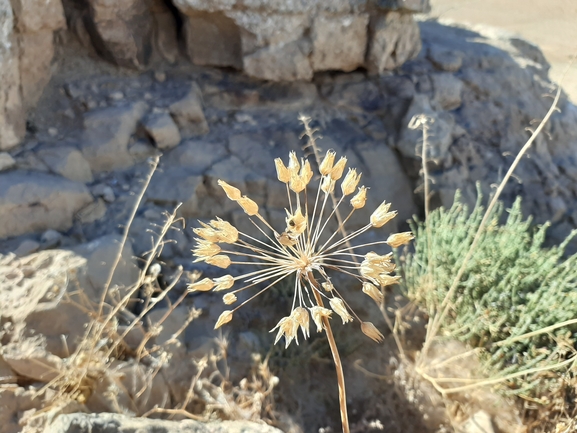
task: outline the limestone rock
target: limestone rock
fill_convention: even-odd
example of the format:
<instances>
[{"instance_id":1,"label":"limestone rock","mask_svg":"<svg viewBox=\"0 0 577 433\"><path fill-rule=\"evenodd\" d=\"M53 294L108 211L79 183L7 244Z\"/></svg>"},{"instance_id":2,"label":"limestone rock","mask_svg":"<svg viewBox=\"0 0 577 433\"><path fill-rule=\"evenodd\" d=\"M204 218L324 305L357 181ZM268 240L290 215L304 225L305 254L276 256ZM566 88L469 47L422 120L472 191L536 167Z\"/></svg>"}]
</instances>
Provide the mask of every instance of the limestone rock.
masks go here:
<instances>
[{"instance_id":1,"label":"limestone rock","mask_svg":"<svg viewBox=\"0 0 577 433\"><path fill-rule=\"evenodd\" d=\"M16 165L16 161L14 159L9 153L5 152L0 152L0 172L3 171L8 170L12 168Z\"/></svg>"},{"instance_id":2,"label":"limestone rock","mask_svg":"<svg viewBox=\"0 0 577 433\"><path fill-rule=\"evenodd\" d=\"M182 136L187 137L206 134L209 130L207 122L204 115L201 90L196 83L192 83L191 87L187 94L180 100L170 105L169 110L174 120L180 129Z\"/></svg>"},{"instance_id":3,"label":"limestone rock","mask_svg":"<svg viewBox=\"0 0 577 433\"><path fill-rule=\"evenodd\" d=\"M19 36L19 42L20 60L19 64L20 70L20 77L22 89L22 100L24 108L27 110L35 106L42 94L44 88L48 83L51 77L51 63L54 52L53 37L53 33L51 29L39 31L34 33L24 33Z\"/></svg>"},{"instance_id":4,"label":"limestone rock","mask_svg":"<svg viewBox=\"0 0 577 433\"><path fill-rule=\"evenodd\" d=\"M370 42L367 57L367 66L369 70L380 73L386 70L392 70L400 66L407 61L417 56L421 48L421 42L419 28L410 14L404 14L397 12L391 12L376 17L372 21L370 27Z\"/></svg>"},{"instance_id":5,"label":"limestone rock","mask_svg":"<svg viewBox=\"0 0 577 433\"><path fill-rule=\"evenodd\" d=\"M377 0L373 3L378 7L385 9L392 10L402 10L411 12L416 13L426 13L430 11L430 4L429 0Z\"/></svg>"},{"instance_id":6,"label":"limestone rock","mask_svg":"<svg viewBox=\"0 0 577 433\"><path fill-rule=\"evenodd\" d=\"M153 33L155 48L160 56L170 63L174 63L176 61L179 54L179 49L177 37L177 25L173 14L162 0L158 0L153 2L154 31L154 35Z\"/></svg>"},{"instance_id":7,"label":"limestone rock","mask_svg":"<svg viewBox=\"0 0 577 433\"><path fill-rule=\"evenodd\" d=\"M0 173L0 238L41 231L48 229L65 230L69 229L72 225L75 213L93 199L83 184L56 176L42 173L33 173L20 170L4 173Z\"/></svg>"},{"instance_id":8,"label":"limestone rock","mask_svg":"<svg viewBox=\"0 0 577 433\"><path fill-rule=\"evenodd\" d=\"M463 82L452 74L448 73L437 73L431 75L434 95L433 102L438 105L440 109L449 111L458 108L461 104L462 100Z\"/></svg>"},{"instance_id":9,"label":"limestone rock","mask_svg":"<svg viewBox=\"0 0 577 433\"><path fill-rule=\"evenodd\" d=\"M99 414L90 414L76 413L74 414L66 414L58 416L51 425L47 426L43 433L104 433L112 429L120 433L126 433L137 431L145 433L222 433L226 432L235 433L281 433L276 428L263 424L246 421L222 421L206 423L190 420L171 421L147 418L135 418L124 415L107 413Z\"/></svg>"},{"instance_id":10,"label":"limestone rock","mask_svg":"<svg viewBox=\"0 0 577 433\"><path fill-rule=\"evenodd\" d=\"M64 28L66 25L63 8L61 0L12 0L12 5L17 22L17 28L20 33L35 33L44 30L48 30L52 31Z\"/></svg>"},{"instance_id":11,"label":"limestone rock","mask_svg":"<svg viewBox=\"0 0 577 433\"><path fill-rule=\"evenodd\" d=\"M94 172L107 171L131 166L134 161L128 150L129 139L136 130L137 124L144 114L147 108L146 104L140 102L126 106L106 108L87 113L84 118L84 127L82 151Z\"/></svg>"},{"instance_id":12,"label":"limestone rock","mask_svg":"<svg viewBox=\"0 0 577 433\"><path fill-rule=\"evenodd\" d=\"M225 157L227 151L224 143L213 143L201 140L187 140L166 154L162 159L162 166L175 167L186 167L188 172L199 175L202 174L217 161Z\"/></svg>"},{"instance_id":13,"label":"limestone rock","mask_svg":"<svg viewBox=\"0 0 577 433\"><path fill-rule=\"evenodd\" d=\"M494 429L492 424L491 417L486 411L480 410L472 416L464 423L460 427L457 431L460 433L494 433Z\"/></svg>"},{"instance_id":14,"label":"limestone rock","mask_svg":"<svg viewBox=\"0 0 577 433\"><path fill-rule=\"evenodd\" d=\"M180 209L184 216L198 216L200 203L198 191L203 188L203 180L202 176L192 174L185 168L177 168L161 173L156 173L151 182L149 187L146 192L147 199L157 204L166 205L172 207L179 203L184 203Z\"/></svg>"},{"instance_id":15,"label":"limestone rock","mask_svg":"<svg viewBox=\"0 0 577 433\"><path fill-rule=\"evenodd\" d=\"M364 58L367 42L367 30L369 19L369 14L360 14L335 17L317 16L314 22L312 40L313 49L312 54L312 66L315 71L332 70L341 70L347 72L354 70L364 65Z\"/></svg>"},{"instance_id":16,"label":"limestone rock","mask_svg":"<svg viewBox=\"0 0 577 433\"><path fill-rule=\"evenodd\" d=\"M31 339L21 340L16 343L10 343L1 347L1 354L7 364L19 375L23 377L44 383L48 383L53 379L57 377L62 368L62 360L58 357L46 351L36 339Z\"/></svg>"},{"instance_id":17,"label":"limestone rock","mask_svg":"<svg viewBox=\"0 0 577 433\"><path fill-rule=\"evenodd\" d=\"M83 156L82 153L75 148L70 146L57 146L53 147L48 147L40 150L37 154L42 161L46 164L53 173L60 175L71 180L85 183L89 183L93 181L92 171L89 164Z\"/></svg>"},{"instance_id":18,"label":"limestone rock","mask_svg":"<svg viewBox=\"0 0 577 433\"><path fill-rule=\"evenodd\" d=\"M265 47L243 58L243 63L244 69L247 74L256 78L267 80L278 81L311 80L313 75L313 71L309 59L309 48L304 41L295 41L282 45L278 45Z\"/></svg>"},{"instance_id":19,"label":"limestone rock","mask_svg":"<svg viewBox=\"0 0 577 433\"><path fill-rule=\"evenodd\" d=\"M7 150L17 145L25 133L25 119L20 90L20 70L19 65L18 42L14 30L15 22L12 8L10 0L0 0L0 81L2 84L2 90L0 93L0 150Z\"/></svg>"},{"instance_id":20,"label":"limestone rock","mask_svg":"<svg viewBox=\"0 0 577 433\"><path fill-rule=\"evenodd\" d=\"M120 0L112 2L104 0L89 0L89 19L85 20L87 28L97 51L109 60L121 66L136 68L142 68L149 60L152 46L153 20L148 1L130 0Z\"/></svg>"},{"instance_id":21,"label":"limestone rock","mask_svg":"<svg viewBox=\"0 0 577 433\"><path fill-rule=\"evenodd\" d=\"M43 406L44 402L41 396L38 395L38 389L31 387L20 387L15 385L0 387L0 421L3 433L18 433L23 431L23 425L28 417Z\"/></svg>"},{"instance_id":22,"label":"limestone rock","mask_svg":"<svg viewBox=\"0 0 577 433\"><path fill-rule=\"evenodd\" d=\"M77 219L83 224L88 224L92 223L101 219L105 216L107 209L106 204L102 198L97 198L96 200L79 210L76 215Z\"/></svg>"},{"instance_id":23,"label":"limestone rock","mask_svg":"<svg viewBox=\"0 0 577 433\"><path fill-rule=\"evenodd\" d=\"M181 137L178 128L168 113L158 113L154 114L151 114L143 121L143 125L146 132L151 137L158 148L164 150L170 149L176 146L180 143Z\"/></svg>"}]
</instances>

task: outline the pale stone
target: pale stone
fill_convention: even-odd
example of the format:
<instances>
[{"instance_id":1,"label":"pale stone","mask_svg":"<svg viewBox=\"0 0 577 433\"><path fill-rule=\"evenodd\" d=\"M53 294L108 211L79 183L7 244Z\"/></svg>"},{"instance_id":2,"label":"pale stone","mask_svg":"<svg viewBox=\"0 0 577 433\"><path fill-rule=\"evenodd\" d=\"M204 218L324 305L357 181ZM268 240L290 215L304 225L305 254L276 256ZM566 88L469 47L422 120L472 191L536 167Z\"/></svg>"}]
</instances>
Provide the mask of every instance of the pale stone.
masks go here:
<instances>
[{"instance_id":1,"label":"pale stone","mask_svg":"<svg viewBox=\"0 0 577 433\"><path fill-rule=\"evenodd\" d=\"M265 47L243 58L244 69L247 74L256 78L275 81L312 80L313 72L308 55L310 50L303 51L302 43L296 42L291 42L283 45Z\"/></svg>"},{"instance_id":2,"label":"pale stone","mask_svg":"<svg viewBox=\"0 0 577 433\"><path fill-rule=\"evenodd\" d=\"M37 152L38 157L44 162L53 173L58 174L71 180L85 183L89 183L93 181L93 175L89 164L83 156L82 153L72 146L56 146L42 149Z\"/></svg>"}]
</instances>

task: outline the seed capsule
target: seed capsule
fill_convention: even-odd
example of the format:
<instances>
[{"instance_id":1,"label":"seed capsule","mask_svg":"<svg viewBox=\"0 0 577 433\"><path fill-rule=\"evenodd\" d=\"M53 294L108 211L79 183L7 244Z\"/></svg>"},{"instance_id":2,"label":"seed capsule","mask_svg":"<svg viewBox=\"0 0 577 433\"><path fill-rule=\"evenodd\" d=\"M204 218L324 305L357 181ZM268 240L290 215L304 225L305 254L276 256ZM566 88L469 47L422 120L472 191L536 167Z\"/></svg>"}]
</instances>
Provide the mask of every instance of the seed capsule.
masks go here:
<instances>
[{"instance_id":1,"label":"seed capsule","mask_svg":"<svg viewBox=\"0 0 577 433\"><path fill-rule=\"evenodd\" d=\"M355 190L361 178L361 174L357 174L356 169L349 169L349 170L342 183L341 184L341 190L344 196L352 194Z\"/></svg>"},{"instance_id":2,"label":"seed capsule","mask_svg":"<svg viewBox=\"0 0 577 433\"><path fill-rule=\"evenodd\" d=\"M349 313L347 310L343 300L339 298L331 298L329 302L330 305L334 312L336 312L341 318L344 324L353 320L353 318Z\"/></svg>"},{"instance_id":3,"label":"seed capsule","mask_svg":"<svg viewBox=\"0 0 577 433\"><path fill-rule=\"evenodd\" d=\"M257 204L251 199L246 196L244 196L237 200L237 202L249 216L253 216L259 213L259 208Z\"/></svg>"},{"instance_id":4,"label":"seed capsule","mask_svg":"<svg viewBox=\"0 0 577 433\"><path fill-rule=\"evenodd\" d=\"M282 158L277 158L274 160L275 164L277 173L278 180L284 183L285 183L289 182L290 178L290 173L289 169L285 166L281 159Z\"/></svg>"},{"instance_id":5,"label":"seed capsule","mask_svg":"<svg viewBox=\"0 0 577 433\"><path fill-rule=\"evenodd\" d=\"M347 158L345 157L341 157L337 163L335 164L330 173L330 175L331 179L336 181L342 177L344 170L346 166Z\"/></svg>"},{"instance_id":6,"label":"seed capsule","mask_svg":"<svg viewBox=\"0 0 577 433\"><path fill-rule=\"evenodd\" d=\"M387 244L393 248L397 248L408 243L411 240L415 238L411 232L403 232L401 233L391 234L388 238L386 242Z\"/></svg>"},{"instance_id":7,"label":"seed capsule","mask_svg":"<svg viewBox=\"0 0 577 433\"><path fill-rule=\"evenodd\" d=\"M383 294L374 284L368 282L364 282L363 285L362 291L369 296L379 305L381 305L384 299L384 295Z\"/></svg>"},{"instance_id":8,"label":"seed capsule","mask_svg":"<svg viewBox=\"0 0 577 433\"><path fill-rule=\"evenodd\" d=\"M209 278L205 278L188 286L188 290L189 292L200 291L209 291L215 286L215 282Z\"/></svg>"},{"instance_id":9,"label":"seed capsule","mask_svg":"<svg viewBox=\"0 0 577 433\"><path fill-rule=\"evenodd\" d=\"M389 212L389 207L390 209L391 204L384 201L373 213L370 218L371 225L374 227L380 228L388 222L397 215L396 211Z\"/></svg>"},{"instance_id":10,"label":"seed capsule","mask_svg":"<svg viewBox=\"0 0 577 433\"><path fill-rule=\"evenodd\" d=\"M363 186L359 188L358 192L354 195L350 201L351 205L354 209L360 209L364 207L366 203L367 197L367 188Z\"/></svg>"},{"instance_id":11,"label":"seed capsule","mask_svg":"<svg viewBox=\"0 0 577 433\"><path fill-rule=\"evenodd\" d=\"M219 317L215 325L214 329L218 329L219 328L223 325L231 321L233 317L233 311L231 310L225 310Z\"/></svg>"},{"instance_id":12,"label":"seed capsule","mask_svg":"<svg viewBox=\"0 0 577 433\"><path fill-rule=\"evenodd\" d=\"M328 150L324 158L319 167L319 172L324 176L328 175L331 171L333 167L336 154L336 152L332 150Z\"/></svg>"},{"instance_id":13,"label":"seed capsule","mask_svg":"<svg viewBox=\"0 0 577 433\"><path fill-rule=\"evenodd\" d=\"M229 257L225 255L216 255L214 256L209 258L205 260L206 263L225 269L229 267L231 263L231 261Z\"/></svg>"},{"instance_id":14,"label":"seed capsule","mask_svg":"<svg viewBox=\"0 0 577 433\"><path fill-rule=\"evenodd\" d=\"M223 275L225 276L219 277L214 279L216 286L213 291L220 291L230 289L234 284L234 278L230 275Z\"/></svg>"},{"instance_id":15,"label":"seed capsule","mask_svg":"<svg viewBox=\"0 0 577 433\"><path fill-rule=\"evenodd\" d=\"M223 296L223 302L227 305L229 305L235 303L237 300L237 296L233 293L228 293Z\"/></svg>"},{"instance_id":16,"label":"seed capsule","mask_svg":"<svg viewBox=\"0 0 577 433\"><path fill-rule=\"evenodd\" d=\"M219 186L221 186L225 192L225 193L229 199L235 201L241 198L241 192L238 188L234 187L223 181L219 179L217 182Z\"/></svg>"},{"instance_id":17,"label":"seed capsule","mask_svg":"<svg viewBox=\"0 0 577 433\"><path fill-rule=\"evenodd\" d=\"M320 332L324 329L323 318L331 319L330 318L332 314L332 311L326 308L318 306L313 306L315 307L310 308L311 314L314 321L317 327L317 332Z\"/></svg>"},{"instance_id":18,"label":"seed capsule","mask_svg":"<svg viewBox=\"0 0 577 433\"><path fill-rule=\"evenodd\" d=\"M373 340L378 343L380 343L384 341L384 337L382 333L370 322L362 322L361 325L361 329L364 334Z\"/></svg>"}]
</instances>

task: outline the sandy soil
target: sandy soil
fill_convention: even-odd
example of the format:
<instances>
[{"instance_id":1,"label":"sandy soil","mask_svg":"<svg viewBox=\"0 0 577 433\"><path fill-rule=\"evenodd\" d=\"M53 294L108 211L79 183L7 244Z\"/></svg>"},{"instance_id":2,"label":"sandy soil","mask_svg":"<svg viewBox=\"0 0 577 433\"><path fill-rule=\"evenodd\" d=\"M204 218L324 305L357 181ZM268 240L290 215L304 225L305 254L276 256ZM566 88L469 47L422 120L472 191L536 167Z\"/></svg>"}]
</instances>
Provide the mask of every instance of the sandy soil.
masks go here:
<instances>
[{"instance_id":1,"label":"sandy soil","mask_svg":"<svg viewBox=\"0 0 577 433\"><path fill-rule=\"evenodd\" d=\"M450 19L459 22L467 22L475 24L487 24L516 33L540 47L551 65L550 77L555 81L559 82L571 59L577 55L577 0L431 0L433 16ZM562 85L574 103L577 103L577 62L573 62L564 79Z\"/></svg>"}]
</instances>

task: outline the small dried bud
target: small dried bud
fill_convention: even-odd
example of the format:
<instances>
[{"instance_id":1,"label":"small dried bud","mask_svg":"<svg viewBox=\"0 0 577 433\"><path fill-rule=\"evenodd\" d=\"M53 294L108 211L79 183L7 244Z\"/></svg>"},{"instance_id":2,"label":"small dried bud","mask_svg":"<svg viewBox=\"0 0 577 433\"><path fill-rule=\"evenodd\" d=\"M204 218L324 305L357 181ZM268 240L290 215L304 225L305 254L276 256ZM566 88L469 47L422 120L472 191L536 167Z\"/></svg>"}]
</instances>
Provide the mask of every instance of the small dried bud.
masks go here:
<instances>
[{"instance_id":1,"label":"small dried bud","mask_svg":"<svg viewBox=\"0 0 577 433\"><path fill-rule=\"evenodd\" d=\"M324 329L323 318L331 319L330 318L332 314L332 311L326 308L318 306L313 306L315 307L310 308L311 314L314 321L317 327L317 332L320 332Z\"/></svg>"},{"instance_id":2,"label":"small dried bud","mask_svg":"<svg viewBox=\"0 0 577 433\"><path fill-rule=\"evenodd\" d=\"M361 187L360 187L358 192L352 198L350 202L352 207L355 209L360 209L364 207L367 199L367 188L363 186Z\"/></svg>"},{"instance_id":3,"label":"small dried bud","mask_svg":"<svg viewBox=\"0 0 577 433\"><path fill-rule=\"evenodd\" d=\"M337 163L335 164L330 173L330 175L331 179L335 181L340 179L342 177L344 170L346 166L347 158L345 157L341 157Z\"/></svg>"},{"instance_id":4,"label":"small dried bud","mask_svg":"<svg viewBox=\"0 0 577 433\"><path fill-rule=\"evenodd\" d=\"M401 246L406 244L414 238L413 234L410 232L404 232L400 233L392 234L388 237L386 243L393 248L397 248Z\"/></svg>"},{"instance_id":5,"label":"small dried bud","mask_svg":"<svg viewBox=\"0 0 577 433\"><path fill-rule=\"evenodd\" d=\"M313 176L313 172L311 168L311 166L308 160L306 160L302 166L299 176L306 186L309 183Z\"/></svg>"},{"instance_id":6,"label":"small dried bud","mask_svg":"<svg viewBox=\"0 0 577 433\"><path fill-rule=\"evenodd\" d=\"M286 220L287 228L287 232L293 237L299 236L301 234L306 230L307 224L306 219L302 213L300 206L296 210L293 216L286 209L287 216Z\"/></svg>"},{"instance_id":7,"label":"small dried bud","mask_svg":"<svg viewBox=\"0 0 577 433\"><path fill-rule=\"evenodd\" d=\"M352 194L355 190L361 178L361 174L357 174L356 169L350 169L341 184L341 190L344 196Z\"/></svg>"},{"instance_id":8,"label":"small dried bud","mask_svg":"<svg viewBox=\"0 0 577 433\"><path fill-rule=\"evenodd\" d=\"M396 211L389 212L390 203L383 202L373 213L370 218L371 225L374 227L380 228L388 222L397 215Z\"/></svg>"},{"instance_id":9,"label":"small dried bud","mask_svg":"<svg viewBox=\"0 0 577 433\"><path fill-rule=\"evenodd\" d=\"M319 172L324 176L328 175L331 171L333 167L336 154L337 153L332 150L328 150L324 158L319 167Z\"/></svg>"},{"instance_id":10,"label":"small dried bud","mask_svg":"<svg viewBox=\"0 0 577 433\"><path fill-rule=\"evenodd\" d=\"M288 169L292 178L298 176L298 173L300 169L300 165L297 157L295 152L291 151L289 154L289 162Z\"/></svg>"},{"instance_id":11,"label":"small dried bud","mask_svg":"<svg viewBox=\"0 0 577 433\"><path fill-rule=\"evenodd\" d=\"M216 286L213 291L220 291L230 289L234 284L234 278L230 275L223 275L225 276L219 277L214 279Z\"/></svg>"},{"instance_id":12,"label":"small dried bud","mask_svg":"<svg viewBox=\"0 0 577 433\"><path fill-rule=\"evenodd\" d=\"M274 160L275 164L277 173L278 180L284 183L287 183L290 179L290 173L289 169L285 166L281 159L282 158L277 158Z\"/></svg>"},{"instance_id":13,"label":"small dried bud","mask_svg":"<svg viewBox=\"0 0 577 433\"><path fill-rule=\"evenodd\" d=\"M328 292L330 292L334 290L334 288L333 284L329 281L325 282L324 281L321 285L324 290Z\"/></svg>"},{"instance_id":14,"label":"small dried bud","mask_svg":"<svg viewBox=\"0 0 577 433\"><path fill-rule=\"evenodd\" d=\"M233 317L233 311L231 310L225 310L219 317L215 325L214 329L218 329L219 328L223 325L231 321Z\"/></svg>"},{"instance_id":15,"label":"small dried bud","mask_svg":"<svg viewBox=\"0 0 577 433\"><path fill-rule=\"evenodd\" d=\"M344 324L353 320L353 317L349 313L346 308L344 301L340 298L335 297L330 299L329 303L334 312L336 312L341 318Z\"/></svg>"},{"instance_id":16,"label":"small dried bud","mask_svg":"<svg viewBox=\"0 0 577 433\"><path fill-rule=\"evenodd\" d=\"M234 187L223 181L219 179L217 182L219 186L221 186L225 192L225 193L229 199L235 201L241 198L241 192L238 188Z\"/></svg>"},{"instance_id":17,"label":"small dried bud","mask_svg":"<svg viewBox=\"0 0 577 433\"><path fill-rule=\"evenodd\" d=\"M212 242L207 241L202 239L196 239L197 243L196 247L192 251L197 258L194 262L204 261L207 257L211 257L221 252L221 248L219 246Z\"/></svg>"},{"instance_id":18,"label":"small dried bud","mask_svg":"<svg viewBox=\"0 0 577 433\"><path fill-rule=\"evenodd\" d=\"M223 296L223 301L226 305L230 305L236 302L237 300L237 296L233 293L228 293Z\"/></svg>"},{"instance_id":19,"label":"small dried bud","mask_svg":"<svg viewBox=\"0 0 577 433\"><path fill-rule=\"evenodd\" d=\"M362 292L366 294L372 298L377 304L381 305L384 299L384 296L380 289L379 289L374 285L372 283L366 282L363 285Z\"/></svg>"},{"instance_id":20,"label":"small dried bud","mask_svg":"<svg viewBox=\"0 0 577 433\"><path fill-rule=\"evenodd\" d=\"M335 186L335 182L330 176L326 176L322 178L321 189L325 194L329 194L333 192Z\"/></svg>"},{"instance_id":21,"label":"small dried bud","mask_svg":"<svg viewBox=\"0 0 577 433\"><path fill-rule=\"evenodd\" d=\"M225 269L229 267L231 263L231 261L229 257L225 255L217 255L206 259L205 262L211 265L219 267Z\"/></svg>"},{"instance_id":22,"label":"small dried bud","mask_svg":"<svg viewBox=\"0 0 577 433\"><path fill-rule=\"evenodd\" d=\"M201 280L191 284L187 287L189 292L200 291L209 291L214 287L215 283L214 281L209 278L205 278Z\"/></svg>"},{"instance_id":23,"label":"small dried bud","mask_svg":"<svg viewBox=\"0 0 577 433\"><path fill-rule=\"evenodd\" d=\"M305 339L310 336L309 331L309 323L310 317L308 312L306 308L301 307L297 307L292 311L291 315L296 321L299 325L301 329L303 335Z\"/></svg>"},{"instance_id":24,"label":"small dried bud","mask_svg":"<svg viewBox=\"0 0 577 433\"><path fill-rule=\"evenodd\" d=\"M378 343L380 343L384 341L384 337L382 333L370 322L362 322L361 325L361 329L364 334L373 340Z\"/></svg>"},{"instance_id":25,"label":"small dried bud","mask_svg":"<svg viewBox=\"0 0 577 433\"><path fill-rule=\"evenodd\" d=\"M213 228L217 230L218 241L220 242L232 244L237 242L239 234L238 230L230 223L219 218L216 220L212 220L210 223Z\"/></svg>"},{"instance_id":26,"label":"small dried bud","mask_svg":"<svg viewBox=\"0 0 577 433\"><path fill-rule=\"evenodd\" d=\"M237 202L249 216L253 216L259 213L259 208L257 204L251 199L246 196L244 196L237 200Z\"/></svg>"},{"instance_id":27,"label":"small dried bud","mask_svg":"<svg viewBox=\"0 0 577 433\"><path fill-rule=\"evenodd\" d=\"M280 339L284 334L285 338L285 348L288 348L293 339L296 339L296 343L298 344L297 333L299 325L297 321L292 317L288 316L281 319L275 327L269 332L272 332L278 328L278 332L274 342L275 345Z\"/></svg>"}]
</instances>

